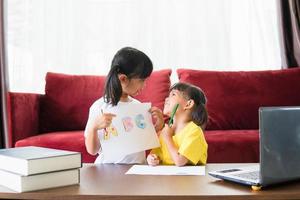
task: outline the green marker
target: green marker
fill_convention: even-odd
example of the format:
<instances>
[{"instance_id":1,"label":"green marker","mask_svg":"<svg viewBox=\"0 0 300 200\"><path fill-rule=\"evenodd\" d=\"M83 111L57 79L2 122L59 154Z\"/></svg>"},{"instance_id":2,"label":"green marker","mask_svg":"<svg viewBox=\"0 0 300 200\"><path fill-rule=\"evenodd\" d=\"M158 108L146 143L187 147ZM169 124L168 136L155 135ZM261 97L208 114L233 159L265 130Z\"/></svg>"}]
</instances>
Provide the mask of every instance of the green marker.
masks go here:
<instances>
[{"instance_id":1,"label":"green marker","mask_svg":"<svg viewBox=\"0 0 300 200\"><path fill-rule=\"evenodd\" d=\"M173 109L171 115L170 119L168 124L170 128L173 124L173 120L176 112L179 106L179 104L176 104Z\"/></svg>"}]
</instances>

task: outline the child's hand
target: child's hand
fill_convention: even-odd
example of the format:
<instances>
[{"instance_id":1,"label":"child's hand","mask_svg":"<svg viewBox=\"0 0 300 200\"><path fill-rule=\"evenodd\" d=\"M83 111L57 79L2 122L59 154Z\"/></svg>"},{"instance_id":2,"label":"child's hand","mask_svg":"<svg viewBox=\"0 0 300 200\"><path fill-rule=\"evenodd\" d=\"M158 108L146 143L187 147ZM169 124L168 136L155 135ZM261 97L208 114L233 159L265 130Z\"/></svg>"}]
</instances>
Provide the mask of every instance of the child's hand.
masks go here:
<instances>
[{"instance_id":1,"label":"child's hand","mask_svg":"<svg viewBox=\"0 0 300 200\"><path fill-rule=\"evenodd\" d=\"M170 127L167 125L165 125L161 132L162 136L164 139L164 140L171 139L172 139L172 137L174 134L174 130Z\"/></svg>"},{"instance_id":2,"label":"child's hand","mask_svg":"<svg viewBox=\"0 0 300 200\"><path fill-rule=\"evenodd\" d=\"M99 129L103 129L107 127L111 124L113 117L117 116L116 115L111 113L102 113L104 114L100 115L95 119L94 124L94 129L99 130Z\"/></svg>"},{"instance_id":3,"label":"child's hand","mask_svg":"<svg viewBox=\"0 0 300 200\"><path fill-rule=\"evenodd\" d=\"M155 107L151 107L151 109L149 110L151 114L153 119L154 125L156 132L160 131L160 129L161 131L164 125L163 113L162 112L159 108Z\"/></svg>"},{"instance_id":4,"label":"child's hand","mask_svg":"<svg viewBox=\"0 0 300 200\"><path fill-rule=\"evenodd\" d=\"M159 164L160 161L157 155L155 154L149 154L147 157L147 163L152 166L160 165Z\"/></svg>"}]
</instances>

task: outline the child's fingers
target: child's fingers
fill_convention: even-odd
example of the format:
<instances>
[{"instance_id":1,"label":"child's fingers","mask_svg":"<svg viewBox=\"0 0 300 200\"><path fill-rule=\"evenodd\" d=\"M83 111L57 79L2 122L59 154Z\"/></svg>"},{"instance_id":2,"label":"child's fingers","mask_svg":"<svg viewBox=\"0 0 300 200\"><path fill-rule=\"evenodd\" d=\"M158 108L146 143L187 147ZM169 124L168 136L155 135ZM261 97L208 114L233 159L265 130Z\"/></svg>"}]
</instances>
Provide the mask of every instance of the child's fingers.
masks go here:
<instances>
[{"instance_id":1,"label":"child's fingers","mask_svg":"<svg viewBox=\"0 0 300 200\"><path fill-rule=\"evenodd\" d=\"M159 157L155 154L151 154L153 160L157 160L158 158Z\"/></svg>"},{"instance_id":2,"label":"child's fingers","mask_svg":"<svg viewBox=\"0 0 300 200\"><path fill-rule=\"evenodd\" d=\"M150 108L149 111L149 112L153 113L151 112L160 112L162 111L158 108L154 106Z\"/></svg>"},{"instance_id":3,"label":"child's fingers","mask_svg":"<svg viewBox=\"0 0 300 200\"><path fill-rule=\"evenodd\" d=\"M154 165L158 165L159 164L159 160L157 155L155 154L149 154L147 158L147 161L149 165L153 166Z\"/></svg>"},{"instance_id":4,"label":"child's fingers","mask_svg":"<svg viewBox=\"0 0 300 200\"><path fill-rule=\"evenodd\" d=\"M107 122L111 123L111 122L113 118L113 117L117 116L115 114L107 113L106 113L102 115L103 120Z\"/></svg>"},{"instance_id":5,"label":"child's fingers","mask_svg":"<svg viewBox=\"0 0 300 200\"><path fill-rule=\"evenodd\" d=\"M103 116L111 118L116 117L116 115L112 113L103 113Z\"/></svg>"},{"instance_id":6,"label":"child's fingers","mask_svg":"<svg viewBox=\"0 0 300 200\"><path fill-rule=\"evenodd\" d=\"M152 158L150 163L151 163L152 166L158 165L159 164L159 160L157 156L158 155L152 154L154 155L150 158Z\"/></svg>"},{"instance_id":7,"label":"child's fingers","mask_svg":"<svg viewBox=\"0 0 300 200\"><path fill-rule=\"evenodd\" d=\"M158 118L163 118L163 114L161 110L160 109L155 107L151 107L149 111L152 115L153 117Z\"/></svg>"},{"instance_id":8,"label":"child's fingers","mask_svg":"<svg viewBox=\"0 0 300 200\"><path fill-rule=\"evenodd\" d=\"M157 160L153 160L149 162L149 165L154 166L159 164L159 161Z\"/></svg>"}]
</instances>

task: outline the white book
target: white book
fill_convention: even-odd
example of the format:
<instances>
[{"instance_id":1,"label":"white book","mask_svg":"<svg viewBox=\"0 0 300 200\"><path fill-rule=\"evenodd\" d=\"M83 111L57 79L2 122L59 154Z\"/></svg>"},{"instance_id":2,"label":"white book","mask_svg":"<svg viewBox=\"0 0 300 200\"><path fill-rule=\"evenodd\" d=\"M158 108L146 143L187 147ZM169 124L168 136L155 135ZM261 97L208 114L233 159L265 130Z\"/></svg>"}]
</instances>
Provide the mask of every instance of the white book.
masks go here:
<instances>
[{"instance_id":1,"label":"white book","mask_svg":"<svg viewBox=\"0 0 300 200\"><path fill-rule=\"evenodd\" d=\"M0 185L2 185L8 188L17 192L25 192L38 190L57 187L65 186L70 185L79 184L80 178L80 173L79 169L72 169L70 170L65 170L39 174L27 176L25 176L17 174L2 170L0 170Z\"/></svg>"},{"instance_id":2,"label":"white book","mask_svg":"<svg viewBox=\"0 0 300 200\"><path fill-rule=\"evenodd\" d=\"M71 169L78 168L82 166L81 157L81 153L77 152L61 150L39 147L30 146L28 147L20 147L4 149L0 149L0 169L15 173L22 175L31 175L41 173Z\"/></svg>"}]
</instances>

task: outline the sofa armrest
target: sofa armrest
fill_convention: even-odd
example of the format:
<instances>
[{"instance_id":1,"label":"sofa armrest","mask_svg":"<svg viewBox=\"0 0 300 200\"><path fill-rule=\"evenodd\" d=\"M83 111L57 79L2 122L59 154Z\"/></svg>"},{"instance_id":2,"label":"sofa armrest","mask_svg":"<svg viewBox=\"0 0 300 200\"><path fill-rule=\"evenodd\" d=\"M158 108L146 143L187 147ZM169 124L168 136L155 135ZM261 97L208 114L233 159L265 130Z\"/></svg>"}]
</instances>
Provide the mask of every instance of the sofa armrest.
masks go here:
<instances>
[{"instance_id":1,"label":"sofa armrest","mask_svg":"<svg viewBox=\"0 0 300 200\"><path fill-rule=\"evenodd\" d=\"M32 136L37 135L39 130L39 120L40 100L43 95L41 94L27 93L23 93L9 92L8 101L8 128L9 146L12 147L14 146L15 142L21 139Z\"/></svg>"}]
</instances>

